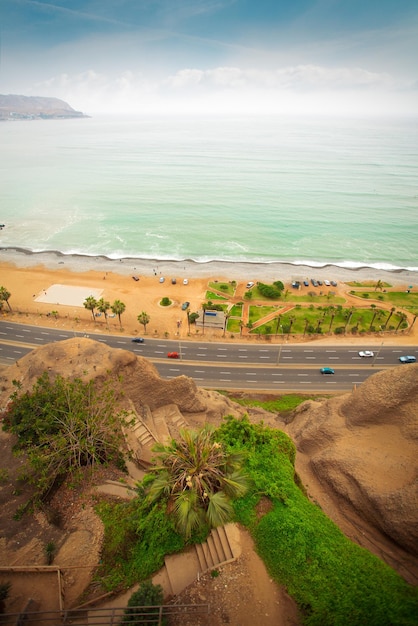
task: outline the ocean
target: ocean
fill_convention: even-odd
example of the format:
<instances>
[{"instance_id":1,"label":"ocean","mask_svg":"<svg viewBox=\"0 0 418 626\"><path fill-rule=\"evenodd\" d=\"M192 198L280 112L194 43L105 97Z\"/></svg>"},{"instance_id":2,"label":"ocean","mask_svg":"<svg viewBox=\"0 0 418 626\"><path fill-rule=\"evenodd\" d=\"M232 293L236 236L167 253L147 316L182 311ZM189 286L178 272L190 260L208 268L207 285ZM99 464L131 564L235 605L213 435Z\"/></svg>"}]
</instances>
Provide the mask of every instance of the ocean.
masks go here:
<instances>
[{"instance_id":1,"label":"ocean","mask_svg":"<svg viewBox=\"0 0 418 626\"><path fill-rule=\"evenodd\" d=\"M282 262L315 266L330 264L350 268L364 267L418 271L418 120L366 120L275 118L180 118L94 119L3 122L0 126L0 157L1 161L0 206L0 248L19 248L34 252L57 251L66 254L155 260L234 261L256 263Z\"/></svg>"}]
</instances>

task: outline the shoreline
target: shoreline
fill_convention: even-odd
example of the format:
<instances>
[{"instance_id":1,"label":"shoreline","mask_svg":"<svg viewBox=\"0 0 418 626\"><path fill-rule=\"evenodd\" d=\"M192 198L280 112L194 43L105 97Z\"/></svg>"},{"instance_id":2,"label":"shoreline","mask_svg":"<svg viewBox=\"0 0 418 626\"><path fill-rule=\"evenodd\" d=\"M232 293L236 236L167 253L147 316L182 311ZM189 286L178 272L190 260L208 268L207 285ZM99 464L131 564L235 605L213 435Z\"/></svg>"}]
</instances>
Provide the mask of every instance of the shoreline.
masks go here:
<instances>
[{"instance_id":1,"label":"shoreline","mask_svg":"<svg viewBox=\"0 0 418 626\"><path fill-rule=\"evenodd\" d=\"M212 260L199 262L191 259L181 260L167 260L132 258L128 257L115 259L102 255L93 256L78 254L67 254L57 251L48 251L36 252L20 247L0 247L0 264L5 263L20 268L32 268L38 266L51 270L64 269L71 272L86 272L90 271L107 272L124 275L162 276L166 277L197 278L211 278L219 280L270 281L280 280L284 282L314 278L321 280L334 280L342 282L383 280L389 283L418 286L418 271L404 268L385 269L359 264L357 268L330 263L311 263L277 261L265 262Z\"/></svg>"}]
</instances>

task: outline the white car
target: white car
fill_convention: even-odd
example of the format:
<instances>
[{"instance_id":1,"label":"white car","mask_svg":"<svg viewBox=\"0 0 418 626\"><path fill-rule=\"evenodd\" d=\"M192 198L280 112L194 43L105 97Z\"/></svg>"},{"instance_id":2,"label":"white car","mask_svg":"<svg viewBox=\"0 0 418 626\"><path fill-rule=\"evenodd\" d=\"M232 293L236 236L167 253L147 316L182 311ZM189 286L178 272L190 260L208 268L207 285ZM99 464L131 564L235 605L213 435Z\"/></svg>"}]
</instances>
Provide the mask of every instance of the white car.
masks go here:
<instances>
[{"instance_id":1,"label":"white car","mask_svg":"<svg viewBox=\"0 0 418 626\"><path fill-rule=\"evenodd\" d=\"M183 280L183 285L188 285L188 281L189 282L187 278L186 278L184 279Z\"/></svg>"},{"instance_id":2,"label":"white car","mask_svg":"<svg viewBox=\"0 0 418 626\"><path fill-rule=\"evenodd\" d=\"M366 351L361 351L358 353L360 357L374 357L374 353L373 351L365 350Z\"/></svg>"},{"instance_id":3,"label":"white car","mask_svg":"<svg viewBox=\"0 0 418 626\"><path fill-rule=\"evenodd\" d=\"M324 280L324 285L329 287L330 285L331 287L331 284L329 280Z\"/></svg>"},{"instance_id":4,"label":"white car","mask_svg":"<svg viewBox=\"0 0 418 626\"><path fill-rule=\"evenodd\" d=\"M250 281L250 282L247 283L246 288L249 289L253 287L255 283Z\"/></svg>"}]
</instances>

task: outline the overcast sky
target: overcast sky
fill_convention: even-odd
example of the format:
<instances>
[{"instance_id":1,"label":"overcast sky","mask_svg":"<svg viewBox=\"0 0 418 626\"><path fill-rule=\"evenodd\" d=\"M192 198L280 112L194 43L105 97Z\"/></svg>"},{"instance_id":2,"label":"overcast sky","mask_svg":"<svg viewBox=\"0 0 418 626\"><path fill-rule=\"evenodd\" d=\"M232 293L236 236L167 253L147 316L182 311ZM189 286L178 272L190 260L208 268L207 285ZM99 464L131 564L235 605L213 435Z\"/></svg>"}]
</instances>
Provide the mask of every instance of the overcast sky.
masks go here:
<instances>
[{"instance_id":1,"label":"overcast sky","mask_svg":"<svg viewBox=\"0 0 418 626\"><path fill-rule=\"evenodd\" d=\"M112 113L129 115L135 113L249 113L373 115L418 115L418 0L0 0L0 93L61 97L75 108L89 114Z\"/></svg>"}]
</instances>

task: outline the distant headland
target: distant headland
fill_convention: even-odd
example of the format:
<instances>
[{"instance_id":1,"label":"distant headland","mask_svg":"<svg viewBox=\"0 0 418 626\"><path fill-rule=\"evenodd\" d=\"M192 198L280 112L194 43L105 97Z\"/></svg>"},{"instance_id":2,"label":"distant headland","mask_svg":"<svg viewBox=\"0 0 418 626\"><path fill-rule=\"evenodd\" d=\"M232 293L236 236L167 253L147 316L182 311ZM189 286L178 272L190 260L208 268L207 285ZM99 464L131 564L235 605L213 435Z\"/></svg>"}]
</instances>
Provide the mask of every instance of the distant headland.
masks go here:
<instances>
[{"instance_id":1,"label":"distant headland","mask_svg":"<svg viewBox=\"0 0 418 626\"><path fill-rule=\"evenodd\" d=\"M90 117L83 113L75 110L66 102L57 98L32 96L14 95L13 94L5 95L0 95L0 121L28 120L43 119L60 119L83 118Z\"/></svg>"}]
</instances>

